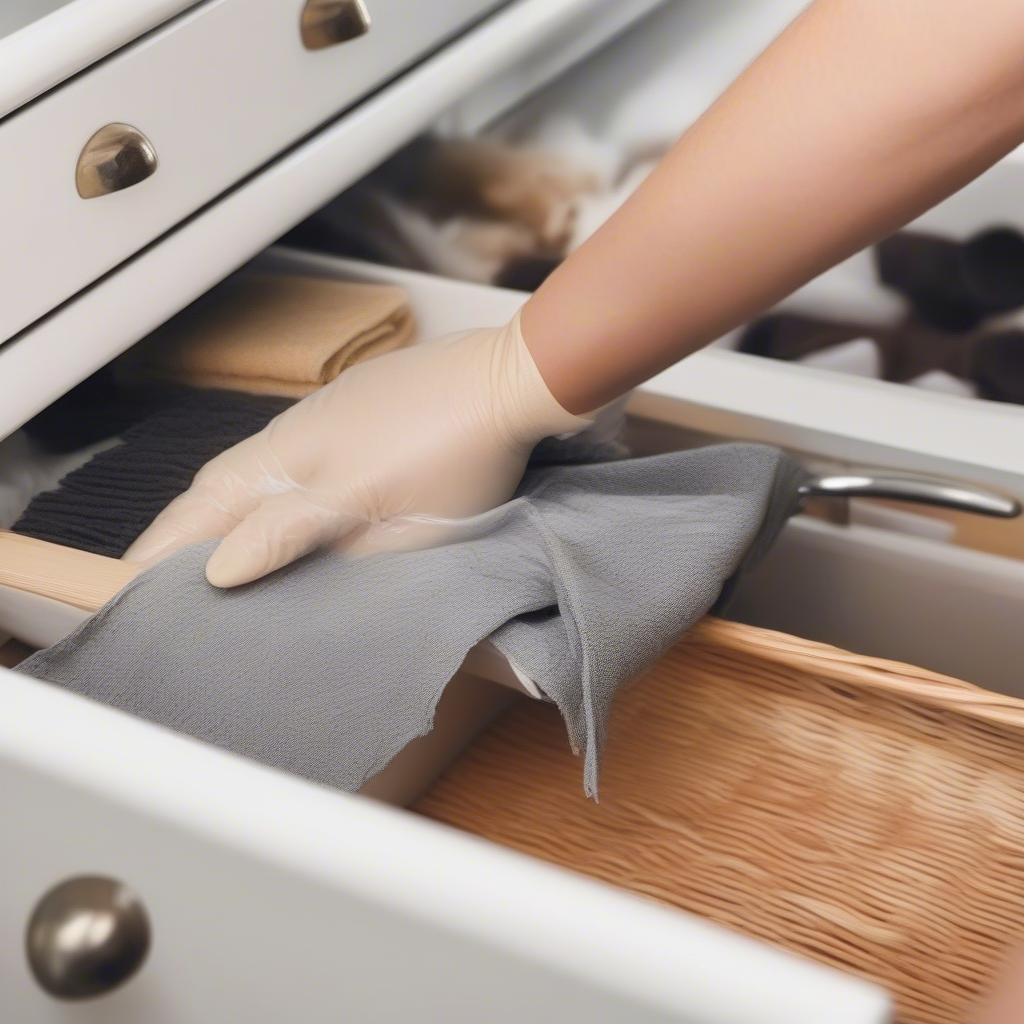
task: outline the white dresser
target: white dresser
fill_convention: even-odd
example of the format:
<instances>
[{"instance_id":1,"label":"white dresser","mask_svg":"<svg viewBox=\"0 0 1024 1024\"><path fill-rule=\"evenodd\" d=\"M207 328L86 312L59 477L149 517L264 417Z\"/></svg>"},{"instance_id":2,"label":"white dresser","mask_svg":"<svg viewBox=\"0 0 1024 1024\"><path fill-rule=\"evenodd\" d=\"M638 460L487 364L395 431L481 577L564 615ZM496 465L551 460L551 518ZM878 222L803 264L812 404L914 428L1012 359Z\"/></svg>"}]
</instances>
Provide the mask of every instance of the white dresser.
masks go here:
<instances>
[{"instance_id":1,"label":"white dresser","mask_svg":"<svg viewBox=\"0 0 1024 1024\"><path fill-rule=\"evenodd\" d=\"M0 669L0 1019L17 1024L203 1024L212 1021L560 1021L715 1024L883 1024L889 1004L878 989L697 920L448 830L364 796L329 792ZM771 2L745 21L739 5L631 0L174 0L72 0L0 40L0 208L6 243L0 250L0 438L187 304L442 115L480 124L611 39L611 47L564 83L568 98L614 87L652 49L694 62L693 92L679 101L699 108L721 65L705 55L715 45L734 64L800 4ZM771 441L829 466L867 465L934 474L1024 497L1024 411L787 367L716 349L662 374L634 398L633 412L668 429ZM866 609L876 593L917 587L893 638L883 638L866 613L817 623L818 632L845 629L849 645L889 642L884 655L949 662L981 635L990 661L964 656L960 674L1009 689L997 671L1012 655L1010 625L970 616L1002 570L965 553L904 544L887 559L885 537L812 522L792 525L784 539L787 563L767 567L749 601L761 609L789 572L845 586L850 603ZM110 876L130 886L145 907L152 945L139 973L107 994L76 1002L55 1000L35 983L25 955L25 928L40 899L56 882L85 875ZM405 285L425 334L502 320L523 298L515 293L277 250L259 257L268 265ZM1012 216L1006 197L1024 173L1013 158L931 216L953 232ZM853 260L791 300L813 306L834 293L856 294L862 266ZM413 752L402 771L422 785L467 734L454 728L446 750ZM501 700L501 691L481 679L466 714L481 721ZM1007 568L1000 601L1016 617L1024 607L1024 584ZM952 600L960 642L934 647ZM943 603L927 603L936 579L956 592Z\"/></svg>"}]
</instances>

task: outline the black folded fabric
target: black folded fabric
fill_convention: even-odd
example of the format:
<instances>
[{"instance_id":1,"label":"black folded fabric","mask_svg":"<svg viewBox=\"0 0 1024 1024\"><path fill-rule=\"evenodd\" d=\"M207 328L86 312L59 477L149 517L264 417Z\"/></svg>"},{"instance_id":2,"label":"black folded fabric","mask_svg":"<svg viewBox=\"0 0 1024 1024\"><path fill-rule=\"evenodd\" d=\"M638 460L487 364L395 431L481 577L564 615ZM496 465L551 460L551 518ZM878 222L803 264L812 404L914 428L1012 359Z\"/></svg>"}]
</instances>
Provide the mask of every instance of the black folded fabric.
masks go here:
<instances>
[{"instance_id":1,"label":"black folded fabric","mask_svg":"<svg viewBox=\"0 0 1024 1024\"><path fill-rule=\"evenodd\" d=\"M977 384L982 397L996 401L1024 404L1024 330L1012 329L986 335L978 339L971 353L970 375Z\"/></svg>"},{"instance_id":2,"label":"black folded fabric","mask_svg":"<svg viewBox=\"0 0 1024 1024\"><path fill-rule=\"evenodd\" d=\"M112 365L107 365L81 382L26 423L22 430L47 450L56 453L68 453L121 434L132 425L149 416L159 407L174 399L174 395L133 393L124 389L115 378Z\"/></svg>"},{"instance_id":3,"label":"black folded fabric","mask_svg":"<svg viewBox=\"0 0 1024 1024\"><path fill-rule=\"evenodd\" d=\"M969 330L991 315L1024 306L1024 237L1014 228L996 227L980 232L963 242L919 232L902 231L880 242L873 251L880 281L906 296L918 318L930 325L952 331Z\"/></svg>"},{"instance_id":4,"label":"black folded fabric","mask_svg":"<svg viewBox=\"0 0 1024 1024\"><path fill-rule=\"evenodd\" d=\"M977 341L977 335L939 331L911 317L900 324L887 326L846 321L835 321L797 314L783 313L768 315L751 324L740 338L738 350L749 354L790 361L799 361L812 354L855 339L866 338L876 343L881 357L881 375L884 380L903 383L938 368L963 379L970 378L971 352Z\"/></svg>"},{"instance_id":5,"label":"black folded fabric","mask_svg":"<svg viewBox=\"0 0 1024 1024\"><path fill-rule=\"evenodd\" d=\"M911 318L899 325L886 326L827 320L796 314L772 314L750 324L739 341L738 350L748 354L789 361L798 361L809 355L857 338L869 338L877 344L882 360L882 379L902 383L936 369L975 384L980 398L1024 405L1024 330L1016 328L990 332L950 333L930 328Z\"/></svg>"},{"instance_id":6,"label":"black folded fabric","mask_svg":"<svg viewBox=\"0 0 1024 1024\"><path fill-rule=\"evenodd\" d=\"M122 435L122 443L95 456L87 464L67 475L57 489L37 495L12 529L17 533L112 557L120 557L165 506L189 486L195 473L210 459L264 427L272 418L292 404L292 399L213 390L181 389L162 400L166 403L128 428ZM116 421L120 413L116 409L108 410L111 419Z\"/></svg>"}]
</instances>

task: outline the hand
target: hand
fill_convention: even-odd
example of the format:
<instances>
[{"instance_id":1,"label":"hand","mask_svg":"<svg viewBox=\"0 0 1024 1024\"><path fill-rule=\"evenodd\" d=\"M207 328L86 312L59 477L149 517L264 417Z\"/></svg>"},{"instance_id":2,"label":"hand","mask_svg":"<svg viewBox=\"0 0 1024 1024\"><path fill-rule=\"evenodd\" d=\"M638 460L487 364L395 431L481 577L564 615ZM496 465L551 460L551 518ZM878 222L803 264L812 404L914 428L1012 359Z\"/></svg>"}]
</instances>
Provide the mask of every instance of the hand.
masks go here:
<instances>
[{"instance_id":1,"label":"hand","mask_svg":"<svg viewBox=\"0 0 1024 1024\"><path fill-rule=\"evenodd\" d=\"M265 429L218 456L200 470L188 491L173 501L135 542L124 557L134 561L153 562L186 545L218 537L224 538L207 563L207 577L214 586L229 587L255 580L328 543L358 553L428 543L437 526L429 521L466 517L496 506L513 495L533 445L545 436L580 429L587 421L566 412L551 396L521 337L518 314L508 326L471 331L393 352L348 369L335 380L274 419Z\"/></svg>"}]
</instances>

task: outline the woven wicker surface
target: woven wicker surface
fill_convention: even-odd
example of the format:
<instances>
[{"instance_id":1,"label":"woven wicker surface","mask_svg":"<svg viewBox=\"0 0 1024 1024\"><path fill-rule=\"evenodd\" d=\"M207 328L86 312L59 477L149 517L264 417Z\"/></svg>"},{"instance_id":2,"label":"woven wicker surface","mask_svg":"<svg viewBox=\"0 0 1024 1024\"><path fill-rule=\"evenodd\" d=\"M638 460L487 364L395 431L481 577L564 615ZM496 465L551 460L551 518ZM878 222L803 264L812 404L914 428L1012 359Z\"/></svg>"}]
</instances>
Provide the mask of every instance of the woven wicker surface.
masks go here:
<instances>
[{"instance_id":1,"label":"woven wicker surface","mask_svg":"<svg viewBox=\"0 0 1024 1024\"><path fill-rule=\"evenodd\" d=\"M1002 952L1024 929L1024 703L915 668L853 655L772 632L707 619L621 696L614 712L597 805L582 798L579 763L566 747L564 729L554 708L535 702L520 703L490 728L416 806L419 812L511 847L569 867L880 982L894 994L901 1023L962 1022L967 1007L995 969Z\"/></svg>"}]
</instances>

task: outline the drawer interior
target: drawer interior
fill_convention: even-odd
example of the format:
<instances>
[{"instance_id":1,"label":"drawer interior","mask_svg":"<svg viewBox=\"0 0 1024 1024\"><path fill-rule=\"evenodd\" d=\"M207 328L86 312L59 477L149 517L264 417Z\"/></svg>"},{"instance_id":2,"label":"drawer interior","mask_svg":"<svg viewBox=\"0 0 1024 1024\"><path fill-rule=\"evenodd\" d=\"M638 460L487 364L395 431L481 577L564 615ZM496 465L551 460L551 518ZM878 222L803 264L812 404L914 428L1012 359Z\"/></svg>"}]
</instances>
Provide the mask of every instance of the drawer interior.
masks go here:
<instances>
[{"instance_id":1,"label":"drawer interior","mask_svg":"<svg viewBox=\"0 0 1024 1024\"><path fill-rule=\"evenodd\" d=\"M1024 562L1015 556L1022 521L963 516L959 524L930 519L913 507L883 508L857 500L828 509L795 517L764 564L740 586L728 614L742 621L837 645L856 652L914 663L1005 692L1020 692L1014 669L1015 624L1024 605ZM502 323L524 299L520 293L285 249L273 249L253 264L262 271L312 274L399 285L406 291L417 320L419 336L429 338L476 324ZM642 392L635 397L626 431L635 455L682 449L723 439L775 440L754 430L726 435L714 429L714 418L683 400L658 403L670 409L665 416L652 415L650 398ZM850 464L805 450L813 444L813 434L796 453L814 470L850 468ZM52 459L39 465L37 489L53 485L69 466L68 460ZM18 455L25 443L16 434L3 442L0 454ZM841 511L848 522L828 521ZM0 507L7 526L14 517ZM967 544L958 534L967 530Z\"/></svg>"},{"instance_id":2,"label":"drawer interior","mask_svg":"<svg viewBox=\"0 0 1024 1024\"><path fill-rule=\"evenodd\" d=\"M871 525L837 523L806 514L791 522L773 556L738 591L732 614L740 621L769 626L812 639L828 639L842 633L841 646L862 654L897 658L956 674L993 689L1016 692L1006 667L1012 665L1014 627L1024 596L1019 560L971 549L948 537L908 534L905 519ZM527 697L496 681L502 672L484 657L458 676L439 708L435 731L415 743L364 788L364 794L398 805L412 805L457 759L483 729ZM524 296L518 293L282 249L268 252L255 264L263 271L294 272L400 284L410 297L423 338L471 325L500 322L519 306ZM628 433L637 454L694 446L721 437L705 427L697 410L659 421L646 410L630 419ZM986 643L974 644L970 638L984 635Z\"/></svg>"},{"instance_id":3,"label":"drawer interior","mask_svg":"<svg viewBox=\"0 0 1024 1024\"><path fill-rule=\"evenodd\" d=\"M1024 696L1024 689L1015 671L1016 628L1024 605L1024 561L964 546L948 530L937 535L921 529L921 517L905 507L888 511L891 517L862 522L855 509L844 524L809 512L793 518L770 556L742 582L725 614L737 621L835 645L860 654L894 659L952 675L997 691ZM479 730L522 694L521 682L503 661L485 647L476 651L441 703L434 732L414 742L388 769L367 785L369 795L406 805L423 790ZM421 337L429 338L474 324L500 323L524 300L520 293L285 249L272 249L253 264L264 272L308 274L401 285L410 299ZM675 415L652 419L645 409L627 419L626 436L636 455L682 449L721 440L723 436L702 428L701 413L680 403ZM40 479L51 486L67 466L40 465ZM22 442L15 434L0 447L0 468L4 450L14 453ZM1014 522L985 521L985 530L1015 529ZM820 456L813 464L820 467L835 464ZM762 440L755 432L742 439Z\"/></svg>"}]
</instances>

